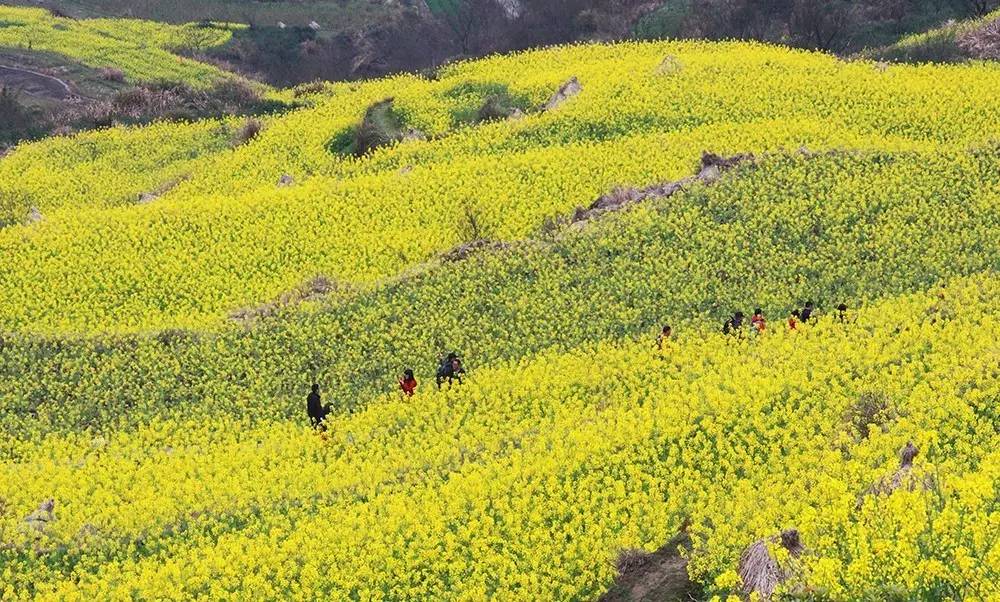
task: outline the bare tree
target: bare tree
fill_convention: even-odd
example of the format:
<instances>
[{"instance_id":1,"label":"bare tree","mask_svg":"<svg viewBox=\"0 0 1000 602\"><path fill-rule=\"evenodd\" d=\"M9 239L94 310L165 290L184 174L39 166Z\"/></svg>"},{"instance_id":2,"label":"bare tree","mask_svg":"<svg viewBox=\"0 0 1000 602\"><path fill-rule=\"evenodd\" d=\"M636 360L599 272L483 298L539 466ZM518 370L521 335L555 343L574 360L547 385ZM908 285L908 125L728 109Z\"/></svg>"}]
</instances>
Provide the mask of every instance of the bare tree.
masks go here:
<instances>
[{"instance_id":1,"label":"bare tree","mask_svg":"<svg viewBox=\"0 0 1000 602\"><path fill-rule=\"evenodd\" d=\"M847 0L795 0L792 9L790 24L790 30L792 35L799 43L809 47L821 50L833 50L841 44L851 22L852 14L851 2Z\"/></svg>"},{"instance_id":2,"label":"bare tree","mask_svg":"<svg viewBox=\"0 0 1000 602\"><path fill-rule=\"evenodd\" d=\"M978 17L984 16L996 8L998 4L996 0L961 0L965 7L973 14Z\"/></svg>"},{"instance_id":3,"label":"bare tree","mask_svg":"<svg viewBox=\"0 0 1000 602\"><path fill-rule=\"evenodd\" d=\"M455 8L444 15L444 21L453 32L456 44L463 55L472 55L501 50L508 22L505 10L497 0L461 0Z\"/></svg>"}]
</instances>

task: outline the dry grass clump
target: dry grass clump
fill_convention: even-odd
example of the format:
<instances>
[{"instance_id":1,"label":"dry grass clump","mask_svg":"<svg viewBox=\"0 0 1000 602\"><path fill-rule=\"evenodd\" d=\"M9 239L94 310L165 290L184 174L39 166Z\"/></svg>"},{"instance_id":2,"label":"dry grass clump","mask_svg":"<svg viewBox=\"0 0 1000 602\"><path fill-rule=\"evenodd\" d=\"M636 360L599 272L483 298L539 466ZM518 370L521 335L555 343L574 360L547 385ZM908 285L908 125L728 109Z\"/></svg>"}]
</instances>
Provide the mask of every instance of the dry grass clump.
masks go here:
<instances>
[{"instance_id":1,"label":"dry grass clump","mask_svg":"<svg viewBox=\"0 0 1000 602\"><path fill-rule=\"evenodd\" d=\"M350 288L323 275L317 275L295 288L282 294L273 301L253 307L239 309L230 313L230 319L239 322L249 322L257 319L269 317L274 315L283 309L306 302L319 300L335 292L350 292Z\"/></svg>"},{"instance_id":2,"label":"dry grass clump","mask_svg":"<svg viewBox=\"0 0 1000 602\"><path fill-rule=\"evenodd\" d=\"M255 117L248 117L242 124L233 136L230 143L232 147L238 147L251 141L257 137L264 129L264 123L259 119Z\"/></svg>"},{"instance_id":3,"label":"dry grass clump","mask_svg":"<svg viewBox=\"0 0 1000 602\"><path fill-rule=\"evenodd\" d=\"M649 561L652 555L642 550L629 548L621 550L618 555L615 561L615 566L618 576L626 575L644 567Z\"/></svg>"},{"instance_id":4,"label":"dry grass clump","mask_svg":"<svg viewBox=\"0 0 1000 602\"><path fill-rule=\"evenodd\" d=\"M914 468L913 461L920 451L911 441L900 451L900 467L891 476L881 479L870 487L865 494L875 496L890 495L896 490L901 489L912 492L918 489L929 491L936 488L935 480L930 476Z\"/></svg>"},{"instance_id":5,"label":"dry grass clump","mask_svg":"<svg viewBox=\"0 0 1000 602\"><path fill-rule=\"evenodd\" d=\"M582 90L582 86L576 76L573 76L558 89L543 106L542 111L549 111L554 109L561 105L570 98L579 94Z\"/></svg>"},{"instance_id":6,"label":"dry grass clump","mask_svg":"<svg viewBox=\"0 0 1000 602\"><path fill-rule=\"evenodd\" d=\"M126 80L125 73L119 69L111 67L104 67L99 70L99 74L102 80L117 83L124 83Z\"/></svg>"},{"instance_id":7,"label":"dry grass clump","mask_svg":"<svg viewBox=\"0 0 1000 602\"><path fill-rule=\"evenodd\" d=\"M778 585L786 581L791 575L790 571L780 566L777 559L771 554L769 544L779 544L784 548L794 557L801 555L804 549L800 541L799 534L796 529L789 529L781 532L780 536L757 540L746 549L741 556L739 564L738 572L743 584L743 592L749 596L755 592L763 599L770 599Z\"/></svg>"},{"instance_id":8,"label":"dry grass clump","mask_svg":"<svg viewBox=\"0 0 1000 602\"><path fill-rule=\"evenodd\" d=\"M972 58L984 60L1000 60L1000 17L982 26L960 36L957 41L958 45Z\"/></svg>"}]
</instances>

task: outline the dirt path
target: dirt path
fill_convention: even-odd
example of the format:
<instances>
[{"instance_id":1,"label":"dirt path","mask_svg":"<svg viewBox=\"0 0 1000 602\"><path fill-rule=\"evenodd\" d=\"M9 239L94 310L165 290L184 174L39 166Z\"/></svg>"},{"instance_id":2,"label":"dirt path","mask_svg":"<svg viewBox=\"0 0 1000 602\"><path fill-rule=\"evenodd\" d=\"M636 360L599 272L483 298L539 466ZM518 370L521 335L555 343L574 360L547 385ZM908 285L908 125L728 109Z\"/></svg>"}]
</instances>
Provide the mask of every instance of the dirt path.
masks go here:
<instances>
[{"instance_id":1,"label":"dirt path","mask_svg":"<svg viewBox=\"0 0 1000 602\"><path fill-rule=\"evenodd\" d=\"M56 100L62 100L75 95L72 87L66 82L56 77L25 69L6 65L0 65L0 84L14 90L18 90L32 96Z\"/></svg>"}]
</instances>

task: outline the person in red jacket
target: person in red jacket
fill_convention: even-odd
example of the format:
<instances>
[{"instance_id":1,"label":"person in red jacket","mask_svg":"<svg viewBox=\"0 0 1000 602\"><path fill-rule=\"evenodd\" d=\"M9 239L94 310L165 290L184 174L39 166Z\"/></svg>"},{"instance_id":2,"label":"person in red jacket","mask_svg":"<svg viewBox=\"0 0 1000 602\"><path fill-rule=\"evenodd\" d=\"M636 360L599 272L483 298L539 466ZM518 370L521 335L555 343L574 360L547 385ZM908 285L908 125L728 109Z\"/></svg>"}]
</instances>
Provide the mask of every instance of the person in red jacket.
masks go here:
<instances>
[{"instance_id":1,"label":"person in red jacket","mask_svg":"<svg viewBox=\"0 0 1000 602\"><path fill-rule=\"evenodd\" d=\"M751 326L754 332L759 335L763 334L766 328L766 320L762 313L762 309L756 308L751 319Z\"/></svg>"},{"instance_id":2,"label":"person in red jacket","mask_svg":"<svg viewBox=\"0 0 1000 602\"><path fill-rule=\"evenodd\" d=\"M417 382L415 378L412 369L404 369L403 377L398 381L403 394L408 397L412 397L417 386Z\"/></svg>"}]
</instances>

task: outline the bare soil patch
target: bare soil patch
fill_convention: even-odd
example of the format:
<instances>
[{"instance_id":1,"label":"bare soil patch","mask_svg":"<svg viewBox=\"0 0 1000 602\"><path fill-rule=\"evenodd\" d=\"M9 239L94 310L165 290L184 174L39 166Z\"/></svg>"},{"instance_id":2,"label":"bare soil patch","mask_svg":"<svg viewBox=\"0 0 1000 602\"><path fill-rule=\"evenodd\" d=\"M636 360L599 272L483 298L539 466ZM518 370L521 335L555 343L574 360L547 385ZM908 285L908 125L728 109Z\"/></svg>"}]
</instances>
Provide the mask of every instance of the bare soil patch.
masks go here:
<instances>
[{"instance_id":1,"label":"bare soil patch","mask_svg":"<svg viewBox=\"0 0 1000 602\"><path fill-rule=\"evenodd\" d=\"M701 593L700 588L689 579L687 572L687 560L678 553L679 547L690 544L686 533L681 533L653 553L649 553L633 550L626 550L621 553L618 560L619 577L608 591L599 598L599 602L674 602L696 600Z\"/></svg>"},{"instance_id":2,"label":"bare soil patch","mask_svg":"<svg viewBox=\"0 0 1000 602\"><path fill-rule=\"evenodd\" d=\"M72 86L64 80L32 70L8 65L0 65L0 87L6 87L34 97L60 101L75 96Z\"/></svg>"}]
</instances>

